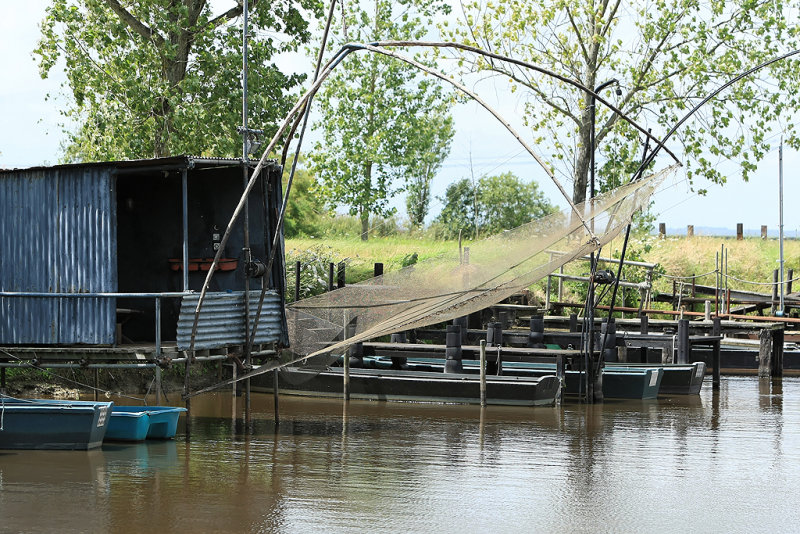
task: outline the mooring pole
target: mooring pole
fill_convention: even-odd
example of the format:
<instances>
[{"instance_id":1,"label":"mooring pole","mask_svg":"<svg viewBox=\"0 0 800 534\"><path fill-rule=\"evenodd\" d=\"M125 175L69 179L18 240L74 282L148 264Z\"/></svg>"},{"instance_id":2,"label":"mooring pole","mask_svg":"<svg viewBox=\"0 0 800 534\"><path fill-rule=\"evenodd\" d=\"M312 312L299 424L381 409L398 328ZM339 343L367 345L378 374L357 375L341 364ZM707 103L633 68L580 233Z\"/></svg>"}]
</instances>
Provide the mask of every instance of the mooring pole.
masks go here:
<instances>
[{"instance_id":1,"label":"mooring pole","mask_svg":"<svg viewBox=\"0 0 800 534\"><path fill-rule=\"evenodd\" d=\"M99 369L95 368L94 371L94 400L96 403L99 399Z\"/></svg>"},{"instance_id":2,"label":"mooring pole","mask_svg":"<svg viewBox=\"0 0 800 534\"><path fill-rule=\"evenodd\" d=\"M279 408L279 392L278 375L279 369L276 368L272 373L273 375L273 388L274 410L274 422L276 425L280 423Z\"/></svg>"},{"instance_id":3,"label":"mooring pole","mask_svg":"<svg viewBox=\"0 0 800 534\"><path fill-rule=\"evenodd\" d=\"M161 405L162 376L162 371L161 366L157 364L154 369L155 371L156 405Z\"/></svg>"},{"instance_id":4,"label":"mooring pole","mask_svg":"<svg viewBox=\"0 0 800 534\"><path fill-rule=\"evenodd\" d=\"M301 280L301 262L296 260L295 265L295 280L294 301L296 302L300 300Z\"/></svg>"},{"instance_id":5,"label":"mooring pole","mask_svg":"<svg viewBox=\"0 0 800 534\"><path fill-rule=\"evenodd\" d=\"M713 346L712 363L713 367L712 384L713 390L720 390L720 376L721 344L721 340L716 340ZM713 318L712 335L716 337L721 336L721 319L718 317Z\"/></svg>"},{"instance_id":6,"label":"mooring pole","mask_svg":"<svg viewBox=\"0 0 800 534\"><path fill-rule=\"evenodd\" d=\"M7 368L4 367L0 368L0 394L5 394L6 392L6 369Z\"/></svg>"},{"instance_id":7,"label":"mooring pole","mask_svg":"<svg viewBox=\"0 0 800 534\"><path fill-rule=\"evenodd\" d=\"M480 340L480 354L479 358L480 372L480 403L481 407L486 407L486 340Z\"/></svg>"},{"instance_id":8,"label":"mooring pole","mask_svg":"<svg viewBox=\"0 0 800 534\"><path fill-rule=\"evenodd\" d=\"M349 349L345 349L342 357L343 359L343 400L346 402L350 400L350 353ZM344 314L343 339L347 339L349 332L348 333L349 325L349 314L346 310Z\"/></svg>"},{"instance_id":9,"label":"mooring pole","mask_svg":"<svg viewBox=\"0 0 800 534\"><path fill-rule=\"evenodd\" d=\"M780 282L780 299L779 308L776 315L783 316L784 312L784 247L783 200L783 140L781 136L781 142L779 152L779 252Z\"/></svg>"}]
</instances>

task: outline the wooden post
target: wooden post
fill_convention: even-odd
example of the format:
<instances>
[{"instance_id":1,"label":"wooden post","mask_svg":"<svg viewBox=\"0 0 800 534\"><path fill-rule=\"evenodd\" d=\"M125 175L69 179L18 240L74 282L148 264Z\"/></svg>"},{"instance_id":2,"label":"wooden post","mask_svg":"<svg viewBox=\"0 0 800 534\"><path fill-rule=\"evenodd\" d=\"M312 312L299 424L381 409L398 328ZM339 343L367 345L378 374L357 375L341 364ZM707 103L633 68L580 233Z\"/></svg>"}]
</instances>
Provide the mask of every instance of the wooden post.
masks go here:
<instances>
[{"instance_id":1,"label":"wooden post","mask_svg":"<svg viewBox=\"0 0 800 534\"><path fill-rule=\"evenodd\" d=\"M232 361L232 376L233 380L231 394L232 394L231 401L231 416L232 420L236 419L237 412L236 405L236 398L237 384L236 380L238 377L238 369L235 361Z\"/></svg>"},{"instance_id":2,"label":"wooden post","mask_svg":"<svg viewBox=\"0 0 800 534\"><path fill-rule=\"evenodd\" d=\"M384 264L380 262L378 262L374 264L374 277L378 277L383 275L384 271Z\"/></svg>"},{"instance_id":3,"label":"wooden post","mask_svg":"<svg viewBox=\"0 0 800 534\"><path fill-rule=\"evenodd\" d=\"M334 289L334 283L335 277L334 279L335 264L332 262L329 263L328 282L328 291L333 291Z\"/></svg>"},{"instance_id":4,"label":"wooden post","mask_svg":"<svg viewBox=\"0 0 800 534\"><path fill-rule=\"evenodd\" d=\"M345 283L346 265L343 261L338 264L337 279L337 288L341 289L345 287Z\"/></svg>"},{"instance_id":5,"label":"wooden post","mask_svg":"<svg viewBox=\"0 0 800 534\"><path fill-rule=\"evenodd\" d=\"M6 392L6 367L2 367L1 369L0 367L0 394L5 394Z\"/></svg>"},{"instance_id":6,"label":"wooden post","mask_svg":"<svg viewBox=\"0 0 800 534\"><path fill-rule=\"evenodd\" d=\"M661 239L665 239L666 235L666 224L664 223L659 223L659 238Z\"/></svg>"},{"instance_id":7,"label":"wooden post","mask_svg":"<svg viewBox=\"0 0 800 534\"><path fill-rule=\"evenodd\" d=\"M710 321L711 319L711 304L710 300L705 300L704 305L704 320L706 321Z\"/></svg>"},{"instance_id":8,"label":"wooden post","mask_svg":"<svg viewBox=\"0 0 800 534\"><path fill-rule=\"evenodd\" d=\"M350 349L346 349L343 354L342 359L343 357L343 400L346 402L350 400ZM349 320L349 313L346 311L344 315L344 322L342 334L343 339L348 339L350 333L349 331L350 327Z\"/></svg>"},{"instance_id":9,"label":"wooden post","mask_svg":"<svg viewBox=\"0 0 800 534\"><path fill-rule=\"evenodd\" d=\"M772 332L766 328L760 331L759 336L760 345L759 348L759 361L758 374L759 378L770 377L772 365L773 345L773 339Z\"/></svg>"},{"instance_id":10,"label":"wooden post","mask_svg":"<svg viewBox=\"0 0 800 534\"><path fill-rule=\"evenodd\" d=\"M578 327L577 314L574 313L569 315L569 332L574 333L579 331Z\"/></svg>"},{"instance_id":11,"label":"wooden post","mask_svg":"<svg viewBox=\"0 0 800 534\"><path fill-rule=\"evenodd\" d=\"M94 400L95 402L99 401L99 369L95 368L94 371Z\"/></svg>"},{"instance_id":12,"label":"wooden post","mask_svg":"<svg viewBox=\"0 0 800 534\"><path fill-rule=\"evenodd\" d=\"M532 348L545 348L544 339L544 319L542 315L533 315L530 319L530 327L528 338L527 347Z\"/></svg>"},{"instance_id":13,"label":"wooden post","mask_svg":"<svg viewBox=\"0 0 800 534\"><path fill-rule=\"evenodd\" d=\"M645 334L645 335L649 333L649 317L643 313L640 317L640 334ZM640 351L640 357L641 363L648 363L648 347L643 347L639 349Z\"/></svg>"},{"instance_id":14,"label":"wooden post","mask_svg":"<svg viewBox=\"0 0 800 534\"><path fill-rule=\"evenodd\" d=\"M279 375L278 377L279 369L275 368L272 372L273 376L273 389L274 411L274 422L277 426L280 422L279 409L279 382L278 384Z\"/></svg>"},{"instance_id":15,"label":"wooden post","mask_svg":"<svg viewBox=\"0 0 800 534\"><path fill-rule=\"evenodd\" d=\"M480 340L479 364L480 366L480 405L485 408L486 404L486 340Z\"/></svg>"},{"instance_id":16,"label":"wooden post","mask_svg":"<svg viewBox=\"0 0 800 534\"><path fill-rule=\"evenodd\" d=\"M778 296L779 270L775 269L773 272L772 298L771 315L774 317L779 303Z\"/></svg>"},{"instance_id":17,"label":"wooden post","mask_svg":"<svg viewBox=\"0 0 800 534\"><path fill-rule=\"evenodd\" d=\"M295 280L294 301L296 302L300 300L301 278L301 262L296 260L295 265Z\"/></svg>"},{"instance_id":18,"label":"wooden post","mask_svg":"<svg viewBox=\"0 0 800 534\"><path fill-rule=\"evenodd\" d=\"M771 378L782 378L783 366L784 329L782 328L771 330L772 336L772 348L770 374Z\"/></svg>"},{"instance_id":19,"label":"wooden post","mask_svg":"<svg viewBox=\"0 0 800 534\"><path fill-rule=\"evenodd\" d=\"M762 225L761 228L761 238L762 240L766 240L768 237L767 225Z\"/></svg>"},{"instance_id":20,"label":"wooden post","mask_svg":"<svg viewBox=\"0 0 800 534\"><path fill-rule=\"evenodd\" d=\"M720 358L721 347L720 349L721 341L716 341L713 346L712 361L713 370L712 381L712 385L714 390L720 389L720 363L721 357ZM713 319L712 334L714 336L721 336L721 320L718 316Z\"/></svg>"},{"instance_id":21,"label":"wooden post","mask_svg":"<svg viewBox=\"0 0 800 534\"><path fill-rule=\"evenodd\" d=\"M560 404L563 398L563 392L565 380L565 364L564 357L561 353L556 356L556 375L558 379L559 383L559 389L558 393L556 397L556 402Z\"/></svg>"},{"instance_id":22,"label":"wooden post","mask_svg":"<svg viewBox=\"0 0 800 534\"><path fill-rule=\"evenodd\" d=\"M788 269L787 275L786 288L786 294L788 295L792 293L792 286L793 274L793 269Z\"/></svg>"},{"instance_id":23,"label":"wooden post","mask_svg":"<svg viewBox=\"0 0 800 534\"><path fill-rule=\"evenodd\" d=\"M694 235L694 226L692 225L687 225L687 237L693 237Z\"/></svg>"},{"instance_id":24,"label":"wooden post","mask_svg":"<svg viewBox=\"0 0 800 534\"><path fill-rule=\"evenodd\" d=\"M155 391L156 401L156 405L161 405L162 380L162 370L160 366L156 364L155 371L155 385L156 393Z\"/></svg>"},{"instance_id":25,"label":"wooden post","mask_svg":"<svg viewBox=\"0 0 800 534\"><path fill-rule=\"evenodd\" d=\"M446 373L463 373L462 354L461 325L447 325L446 330L446 342L445 355L446 357L444 371Z\"/></svg>"},{"instance_id":26,"label":"wooden post","mask_svg":"<svg viewBox=\"0 0 800 534\"><path fill-rule=\"evenodd\" d=\"M681 364L685 364L689 363L690 348L689 339L689 321L685 319L678 320L677 340L678 344L677 359L676 363Z\"/></svg>"},{"instance_id":27,"label":"wooden post","mask_svg":"<svg viewBox=\"0 0 800 534\"><path fill-rule=\"evenodd\" d=\"M743 240L743 223L737 223L736 228L736 239L739 240Z\"/></svg>"}]
</instances>

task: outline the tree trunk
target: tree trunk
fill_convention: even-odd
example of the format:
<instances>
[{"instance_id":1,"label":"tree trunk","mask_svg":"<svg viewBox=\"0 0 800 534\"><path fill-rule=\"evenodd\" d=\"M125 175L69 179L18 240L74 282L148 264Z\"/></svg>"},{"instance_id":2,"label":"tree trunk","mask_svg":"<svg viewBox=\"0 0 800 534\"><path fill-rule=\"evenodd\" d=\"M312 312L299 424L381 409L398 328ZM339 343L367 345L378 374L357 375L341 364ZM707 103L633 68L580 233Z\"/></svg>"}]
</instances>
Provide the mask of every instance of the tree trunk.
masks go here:
<instances>
[{"instance_id":1,"label":"tree trunk","mask_svg":"<svg viewBox=\"0 0 800 534\"><path fill-rule=\"evenodd\" d=\"M361 224L361 241L368 241L369 229L369 212L363 212L360 216Z\"/></svg>"},{"instance_id":2,"label":"tree trunk","mask_svg":"<svg viewBox=\"0 0 800 534\"><path fill-rule=\"evenodd\" d=\"M582 126L578 129L579 141L578 154L576 162L574 174L573 201L576 205L586 200L589 170L591 157L591 135L590 112L588 106L582 114Z\"/></svg>"}]
</instances>

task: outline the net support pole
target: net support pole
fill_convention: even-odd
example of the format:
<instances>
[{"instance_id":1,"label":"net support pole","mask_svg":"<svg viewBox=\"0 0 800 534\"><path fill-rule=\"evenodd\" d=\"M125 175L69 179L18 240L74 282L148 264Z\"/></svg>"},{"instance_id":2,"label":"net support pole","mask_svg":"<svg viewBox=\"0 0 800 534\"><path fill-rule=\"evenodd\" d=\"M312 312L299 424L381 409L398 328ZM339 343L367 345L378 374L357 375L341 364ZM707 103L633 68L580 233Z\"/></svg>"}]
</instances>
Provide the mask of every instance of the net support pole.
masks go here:
<instances>
[{"instance_id":1,"label":"net support pole","mask_svg":"<svg viewBox=\"0 0 800 534\"><path fill-rule=\"evenodd\" d=\"M480 403L481 407L486 407L486 340L480 340L480 354L479 358L480 372Z\"/></svg>"}]
</instances>

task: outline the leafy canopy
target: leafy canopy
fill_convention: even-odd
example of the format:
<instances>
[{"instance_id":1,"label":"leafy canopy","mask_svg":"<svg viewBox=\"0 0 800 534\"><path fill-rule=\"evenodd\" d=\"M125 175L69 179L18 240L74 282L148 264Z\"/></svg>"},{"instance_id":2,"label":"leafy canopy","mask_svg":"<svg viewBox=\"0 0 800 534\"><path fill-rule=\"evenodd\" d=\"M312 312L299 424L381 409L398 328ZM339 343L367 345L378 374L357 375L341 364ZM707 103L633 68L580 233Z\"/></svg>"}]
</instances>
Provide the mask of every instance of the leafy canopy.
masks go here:
<instances>
[{"instance_id":1,"label":"leafy canopy","mask_svg":"<svg viewBox=\"0 0 800 534\"><path fill-rule=\"evenodd\" d=\"M702 98L735 75L783 52L800 48L794 16L800 6L796 0L784 2L741 0L656 0L644 2L569 0L487 0L465 1L462 19L456 29L444 29L449 38L511 55L549 69L594 89L609 80L619 80L602 93L628 116L648 127L659 137ZM716 164L727 158L738 163L745 180L769 148L770 134L782 129L796 148L799 144L791 118L800 106L796 90L799 79L797 61L787 61L737 84L706 106L700 114L677 133L686 155L689 180L699 176L720 184L727 180ZM496 61L464 56L460 63L467 71L494 74L509 82L511 90L523 92L528 99L524 118L540 146L548 147L557 171L573 181L573 201L585 199L591 148L590 138L592 126L589 95L544 75ZM641 143L638 133L598 103L596 125L597 160L611 162L598 176L599 181L620 180L619 174L640 157ZM614 96L617 86L623 94Z\"/></svg>"},{"instance_id":2,"label":"leafy canopy","mask_svg":"<svg viewBox=\"0 0 800 534\"><path fill-rule=\"evenodd\" d=\"M442 200L444 206L436 221L441 224L445 238L452 238L458 236L460 230L462 237L475 238L476 225L479 235L492 234L514 228L557 211L557 208L548 201L535 182L524 182L510 171L496 176L485 176L479 179L476 187L466 178L449 185Z\"/></svg>"},{"instance_id":3,"label":"leafy canopy","mask_svg":"<svg viewBox=\"0 0 800 534\"><path fill-rule=\"evenodd\" d=\"M65 59L68 83L74 102L64 113L80 125L69 134L65 157L69 161L157 157L180 153L215 156L240 156L241 138L235 131L241 120L242 101L241 78L241 2L226 0L228 10L215 15L206 0L53 0L41 25L41 38L37 50L42 78L47 76L60 57ZM269 2L251 1L249 52L249 125L274 133L275 123L289 110L288 92L303 80L303 76L284 74L272 61L277 53L291 51L309 39L309 19L321 12L320 0L300 0L292 2Z\"/></svg>"},{"instance_id":4,"label":"leafy canopy","mask_svg":"<svg viewBox=\"0 0 800 534\"><path fill-rule=\"evenodd\" d=\"M370 214L388 217L396 210L389 205L390 198L404 189L409 178L425 187L448 152L453 131L452 122L448 115L451 99L431 77L422 75L414 68L395 59L364 52L351 53L325 82L317 96L322 117L314 124L322 138L315 146L312 154L313 170L319 180L319 193L327 199L331 207L348 206L350 214L361 218L362 238L367 240ZM437 0L366 0L347 3L345 27L333 32L351 41L366 42L389 39L418 39L424 35L434 13L446 11L446 5Z\"/></svg>"}]
</instances>

